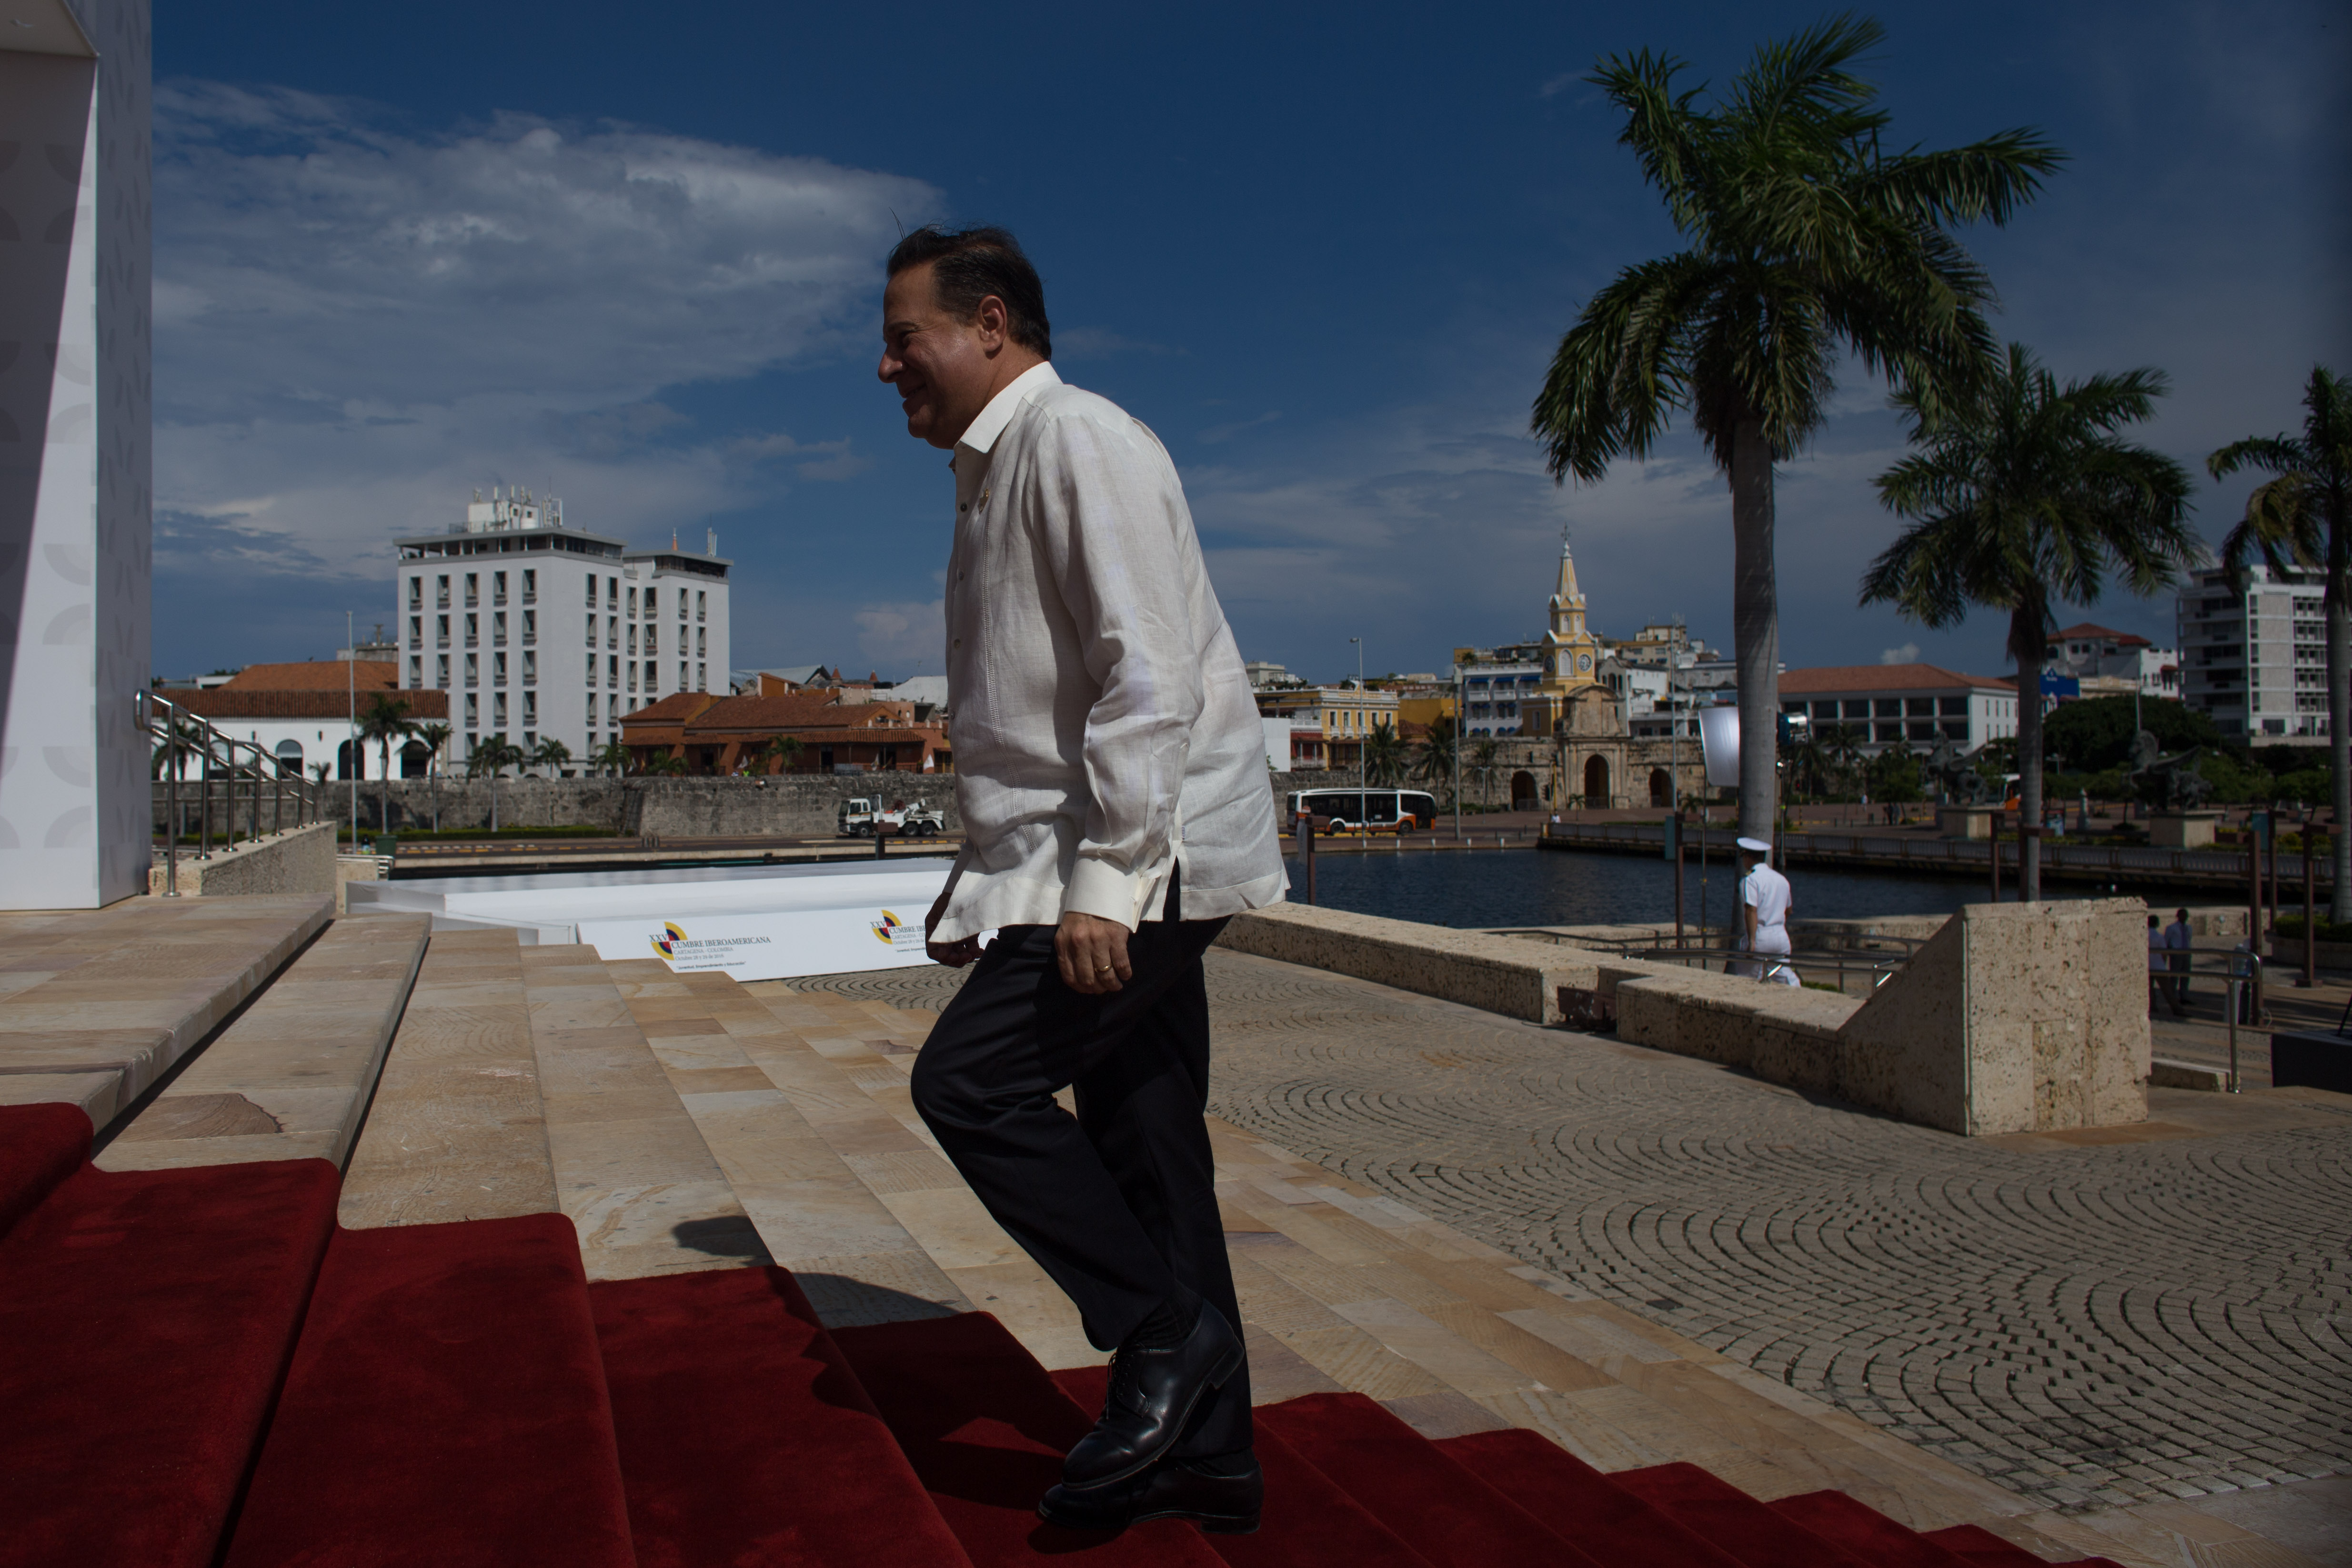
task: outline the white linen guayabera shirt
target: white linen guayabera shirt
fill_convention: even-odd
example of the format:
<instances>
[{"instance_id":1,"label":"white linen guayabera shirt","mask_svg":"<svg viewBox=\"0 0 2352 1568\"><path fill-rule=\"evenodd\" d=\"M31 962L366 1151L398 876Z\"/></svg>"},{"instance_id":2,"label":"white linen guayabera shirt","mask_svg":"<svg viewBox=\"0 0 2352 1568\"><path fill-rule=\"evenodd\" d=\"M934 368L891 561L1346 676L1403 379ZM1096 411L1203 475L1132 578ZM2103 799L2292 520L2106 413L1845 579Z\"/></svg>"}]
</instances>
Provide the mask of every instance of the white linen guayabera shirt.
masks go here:
<instances>
[{"instance_id":1,"label":"white linen guayabera shirt","mask_svg":"<svg viewBox=\"0 0 2352 1568\"><path fill-rule=\"evenodd\" d=\"M950 875L947 906L933 940L954 941L1004 925L1052 925L1071 910L1137 926L1160 917L1170 870L1181 857L1181 917L1208 919L1279 902L1286 891L1260 721L1234 641L1211 585L1174 466L1150 430L1105 398L1065 384L1049 364L1038 364L1002 389L963 435L952 457L958 510L945 594L949 715L965 845Z\"/></svg>"}]
</instances>

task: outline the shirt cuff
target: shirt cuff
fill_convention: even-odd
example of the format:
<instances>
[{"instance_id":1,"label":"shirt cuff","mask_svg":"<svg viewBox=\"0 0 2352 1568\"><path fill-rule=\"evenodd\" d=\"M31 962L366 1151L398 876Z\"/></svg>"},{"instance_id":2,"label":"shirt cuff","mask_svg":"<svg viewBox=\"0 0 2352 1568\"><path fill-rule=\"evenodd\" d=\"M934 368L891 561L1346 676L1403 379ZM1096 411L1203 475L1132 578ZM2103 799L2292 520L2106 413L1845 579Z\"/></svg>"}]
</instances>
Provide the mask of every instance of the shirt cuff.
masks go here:
<instances>
[{"instance_id":1,"label":"shirt cuff","mask_svg":"<svg viewBox=\"0 0 2352 1568\"><path fill-rule=\"evenodd\" d=\"M1102 859L1081 857L1076 860L1062 902L1063 913L1081 912L1113 921L1133 931L1138 926L1139 877L1119 870Z\"/></svg>"}]
</instances>

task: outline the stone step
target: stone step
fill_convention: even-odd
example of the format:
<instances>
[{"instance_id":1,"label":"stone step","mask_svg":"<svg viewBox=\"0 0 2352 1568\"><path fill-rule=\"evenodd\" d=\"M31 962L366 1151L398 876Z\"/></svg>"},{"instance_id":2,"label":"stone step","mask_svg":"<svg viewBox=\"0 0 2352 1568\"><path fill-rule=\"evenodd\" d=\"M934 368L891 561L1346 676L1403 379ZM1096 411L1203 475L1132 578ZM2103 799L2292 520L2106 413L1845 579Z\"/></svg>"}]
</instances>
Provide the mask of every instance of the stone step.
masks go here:
<instances>
[{"instance_id":1,"label":"stone step","mask_svg":"<svg viewBox=\"0 0 2352 1568\"><path fill-rule=\"evenodd\" d=\"M64 1101L80 1105L101 1133L300 952L331 919L331 900L321 895L232 898L131 899L101 911L0 916L0 1103Z\"/></svg>"},{"instance_id":2,"label":"stone step","mask_svg":"<svg viewBox=\"0 0 2352 1568\"><path fill-rule=\"evenodd\" d=\"M770 1263L766 1247L661 1062L592 946L541 944L518 950L557 1201L579 1232L583 1267L591 1281Z\"/></svg>"},{"instance_id":3,"label":"stone step","mask_svg":"<svg viewBox=\"0 0 2352 1568\"><path fill-rule=\"evenodd\" d=\"M1044 1366L1058 1368L1097 1364L1107 1357L1087 1342L1076 1309L1041 1268L991 1217L943 1154L912 1104L908 1076L937 1016L820 991L797 992L772 981L745 987L788 1028L799 1049L769 1068L771 1076L803 1103L804 1114L971 1306L993 1314Z\"/></svg>"},{"instance_id":4,"label":"stone step","mask_svg":"<svg viewBox=\"0 0 2352 1568\"><path fill-rule=\"evenodd\" d=\"M340 920L289 965L247 1009L222 1031L168 1088L122 1127L95 1161L105 1171L143 1170L317 1157L344 1169L426 949L431 921L418 915Z\"/></svg>"},{"instance_id":5,"label":"stone step","mask_svg":"<svg viewBox=\"0 0 2352 1568\"><path fill-rule=\"evenodd\" d=\"M559 1212L517 935L512 930L447 931L433 934L346 1173L338 1214L342 1226L357 1229Z\"/></svg>"},{"instance_id":6,"label":"stone step","mask_svg":"<svg viewBox=\"0 0 2352 1568\"><path fill-rule=\"evenodd\" d=\"M723 973L674 974L657 960L609 962L605 966L775 1260L793 1270L827 1328L875 1323L968 1310L971 1303L853 1162L871 1154L922 1154L924 1147L749 992Z\"/></svg>"}]
</instances>

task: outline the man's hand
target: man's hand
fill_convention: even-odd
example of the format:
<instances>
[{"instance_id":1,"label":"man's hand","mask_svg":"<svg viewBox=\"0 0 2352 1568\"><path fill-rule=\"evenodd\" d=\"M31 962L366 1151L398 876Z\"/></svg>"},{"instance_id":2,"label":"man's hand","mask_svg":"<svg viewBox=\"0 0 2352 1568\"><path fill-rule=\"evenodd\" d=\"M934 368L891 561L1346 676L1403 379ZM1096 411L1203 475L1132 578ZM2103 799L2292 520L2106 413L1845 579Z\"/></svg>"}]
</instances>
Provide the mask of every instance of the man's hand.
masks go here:
<instances>
[{"instance_id":1,"label":"man's hand","mask_svg":"<svg viewBox=\"0 0 2352 1568\"><path fill-rule=\"evenodd\" d=\"M927 953L935 962L950 967L961 968L973 962L982 951L976 936L943 944L929 939L944 915L950 894L944 889L926 916Z\"/></svg>"},{"instance_id":2,"label":"man's hand","mask_svg":"<svg viewBox=\"0 0 2352 1568\"><path fill-rule=\"evenodd\" d=\"M1077 911L1068 911L1062 916L1055 935L1055 949L1062 978L1071 990L1088 995L1118 992L1132 975L1128 952L1129 928L1117 921Z\"/></svg>"}]
</instances>

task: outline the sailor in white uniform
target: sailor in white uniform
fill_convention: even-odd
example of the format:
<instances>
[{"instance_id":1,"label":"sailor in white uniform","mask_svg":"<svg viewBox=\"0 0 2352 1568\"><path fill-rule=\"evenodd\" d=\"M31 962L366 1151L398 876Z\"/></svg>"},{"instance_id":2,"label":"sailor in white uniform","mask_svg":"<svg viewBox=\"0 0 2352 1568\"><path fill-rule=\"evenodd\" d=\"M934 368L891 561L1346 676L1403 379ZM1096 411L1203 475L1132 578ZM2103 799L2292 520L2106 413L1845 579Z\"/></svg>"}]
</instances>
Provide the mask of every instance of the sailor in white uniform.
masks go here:
<instances>
[{"instance_id":1,"label":"sailor in white uniform","mask_svg":"<svg viewBox=\"0 0 2352 1568\"><path fill-rule=\"evenodd\" d=\"M1739 947L1758 955L1789 955L1792 950L1787 926L1792 909L1792 890L1787 879L1769 865L1769 843L1745 836L1736 841L1741 860ZM1795 970L1788 962L1759 962L1738 966L1739 972L1761 980L1796 987L1801 983Z\"/></svg>"}]
</instances>

